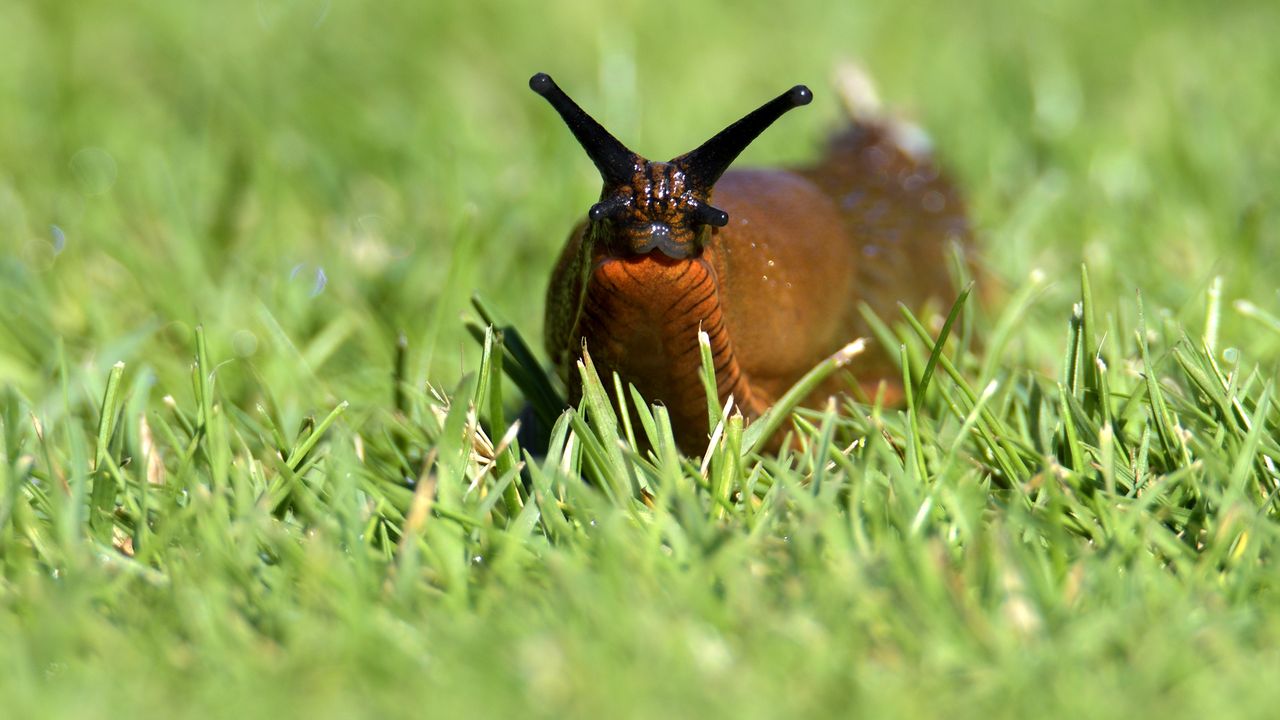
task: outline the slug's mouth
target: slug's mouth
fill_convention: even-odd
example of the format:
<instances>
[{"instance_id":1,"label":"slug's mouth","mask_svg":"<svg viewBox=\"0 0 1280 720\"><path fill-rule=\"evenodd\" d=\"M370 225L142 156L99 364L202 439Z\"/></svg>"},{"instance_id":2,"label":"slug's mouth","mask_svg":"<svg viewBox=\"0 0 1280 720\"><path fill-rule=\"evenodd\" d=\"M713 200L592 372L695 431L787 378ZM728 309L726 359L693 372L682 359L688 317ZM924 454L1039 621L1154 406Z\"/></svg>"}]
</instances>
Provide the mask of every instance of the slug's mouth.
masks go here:
<instances>
[{"instance_id":1,"label":"slug's mouth","mask_svg":"<svg viewBox=\"0 0 1280 720\"><path fill-rule=\"evenodd\" d=\"M652 223L641 232L633 235L630 243L632 252L639 255L647 254L657 250L671 259L680 260L687 259L697 254L697 245L689 239L676 238L669 226L663 223Z\"/></svg>"}]
</instances>

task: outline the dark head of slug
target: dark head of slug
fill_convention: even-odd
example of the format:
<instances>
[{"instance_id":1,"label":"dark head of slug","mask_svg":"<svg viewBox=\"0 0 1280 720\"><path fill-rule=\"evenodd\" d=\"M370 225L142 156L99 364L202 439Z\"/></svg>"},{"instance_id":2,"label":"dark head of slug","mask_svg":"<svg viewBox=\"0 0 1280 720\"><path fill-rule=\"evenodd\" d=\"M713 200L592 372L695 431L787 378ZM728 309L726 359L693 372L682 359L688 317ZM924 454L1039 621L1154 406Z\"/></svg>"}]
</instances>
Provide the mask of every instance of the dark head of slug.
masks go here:
<instances>
[{"instance_id":1,"label":"dark head of slug","mask_svg":"<svg viewBox=\"0 0 1280 720\"><path fill-rule=\"evenodd\" d=\"M656 250L676 260L698 255L711 228L726 226L729 215L709 203L714 184L742 151L769 126L790 109L810 103L813 94L806 86L798 85L746 115L698 147L667 162L652 162L629 150L567 96L546 73L539 73L530 78L530 87L549 102L560 115L600 172L604 183L600 200L588 211L592 237L603 239L612 254L644 254Z\"/></svg>"}]
</instances>

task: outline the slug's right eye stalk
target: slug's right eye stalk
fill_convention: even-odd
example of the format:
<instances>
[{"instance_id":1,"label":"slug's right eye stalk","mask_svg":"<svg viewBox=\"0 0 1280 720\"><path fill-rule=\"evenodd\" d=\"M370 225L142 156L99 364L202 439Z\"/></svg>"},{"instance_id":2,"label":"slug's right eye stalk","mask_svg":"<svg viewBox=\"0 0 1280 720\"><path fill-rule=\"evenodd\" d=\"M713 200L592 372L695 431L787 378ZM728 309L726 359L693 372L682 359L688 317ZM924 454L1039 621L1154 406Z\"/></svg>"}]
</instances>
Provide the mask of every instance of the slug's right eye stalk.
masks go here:
<instances>
[{"instance_id":1,"label":"slug's right eye stalk","mask_svg":"<svg viewBox=\"0 0 1280 720\"><path fill-rule=\"evenodd\" d=\"M626 207L626 201L621 198L614 196L597 203L590 208L588 216L594 223L613 216Z\"/></svg>"}]
</instances>

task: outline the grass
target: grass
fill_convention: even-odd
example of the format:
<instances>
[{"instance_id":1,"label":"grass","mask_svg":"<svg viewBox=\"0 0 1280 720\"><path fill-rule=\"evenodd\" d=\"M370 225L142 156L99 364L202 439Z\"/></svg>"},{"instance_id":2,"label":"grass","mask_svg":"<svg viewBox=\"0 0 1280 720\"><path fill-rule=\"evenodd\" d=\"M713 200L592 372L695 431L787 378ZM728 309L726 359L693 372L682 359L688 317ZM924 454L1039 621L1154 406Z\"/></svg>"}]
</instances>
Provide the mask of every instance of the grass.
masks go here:
<instances>
[{"instance_id":1,"label":"grass","mask_svg":"<svg viewBox=\"0 0 1280 720\"><path fill-rule=\"evenodd\" d=\"M91 1L0 4L0 378L0 692L10 717L698 716L1270 716L1280 635L1277 591L1280 317L1280 144L1271 125L1279 66L1274 3L853 3L684 8L678 21L658 6L373 4L272 0L196 4ZM597 192L592 166L524 81L545 69L630 145L651 156L677 155L779 88L808 81L818 99L761 138L744 163L795 163L811 156L839 113L824 83L835 60L851 55L872 69L889 104L921 120L971 200L985 272L943 332L908 315L880 318L913 392L907 405L798 414L799 449L771 458L750 452L761 431L709 405L718 440L702 458L677 455L661 408L647 408L636 427L611 415L608 397L636 398L588 366L585 407L560 415L540 364L541 295L560 241ZM507 435L526 397L555 424L549 453L533 458Z\"/></svg>"}]
</instances>

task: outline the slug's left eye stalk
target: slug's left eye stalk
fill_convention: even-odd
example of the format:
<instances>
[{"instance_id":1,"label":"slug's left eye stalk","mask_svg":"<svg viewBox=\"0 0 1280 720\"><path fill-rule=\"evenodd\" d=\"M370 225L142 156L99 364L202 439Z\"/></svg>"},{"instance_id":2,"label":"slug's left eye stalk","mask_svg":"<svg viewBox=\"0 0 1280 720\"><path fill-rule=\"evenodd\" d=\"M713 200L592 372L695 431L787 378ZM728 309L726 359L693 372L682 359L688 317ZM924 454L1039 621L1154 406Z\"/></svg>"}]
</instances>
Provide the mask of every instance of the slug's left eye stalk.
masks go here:
<instances>
[{"instance_id":1,"label":"slug's left eye stalk","mask_svg":"<svg viewBox=\"0 0 1280 720\"><path fill-rule=\"evenodd\" d=\"M723 227L727 225L729 219L728 214L724 211L707 204L700 204L693 212L693 219L698 223L714 227Z\"/></svg>"}]
</instances>

